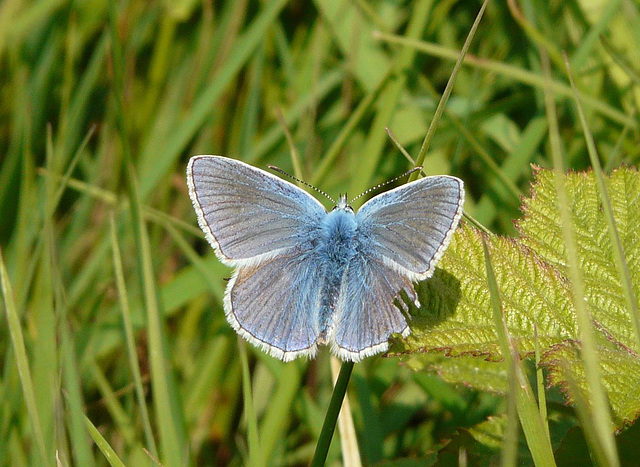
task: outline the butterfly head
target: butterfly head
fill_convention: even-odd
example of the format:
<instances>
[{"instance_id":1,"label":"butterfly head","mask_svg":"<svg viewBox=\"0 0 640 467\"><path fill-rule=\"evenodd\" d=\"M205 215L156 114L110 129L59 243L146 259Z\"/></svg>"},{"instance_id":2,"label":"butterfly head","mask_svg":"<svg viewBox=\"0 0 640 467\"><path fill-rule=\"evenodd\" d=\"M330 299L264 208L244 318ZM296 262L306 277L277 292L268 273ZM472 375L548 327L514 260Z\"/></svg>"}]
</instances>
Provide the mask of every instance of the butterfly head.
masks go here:
<instances>
[{"instance_id":1,"label":"butterfly head","mask_svg":"<svg viewBox=\"0 0 640 467\"><path fill-rule=\"evenodd\" d=\"M355 213L348 201L347 194L341 194L336 204L333 209L333 211L337 210L341 210L346 211L351 213Z\"/></svg>"}]
</instances>

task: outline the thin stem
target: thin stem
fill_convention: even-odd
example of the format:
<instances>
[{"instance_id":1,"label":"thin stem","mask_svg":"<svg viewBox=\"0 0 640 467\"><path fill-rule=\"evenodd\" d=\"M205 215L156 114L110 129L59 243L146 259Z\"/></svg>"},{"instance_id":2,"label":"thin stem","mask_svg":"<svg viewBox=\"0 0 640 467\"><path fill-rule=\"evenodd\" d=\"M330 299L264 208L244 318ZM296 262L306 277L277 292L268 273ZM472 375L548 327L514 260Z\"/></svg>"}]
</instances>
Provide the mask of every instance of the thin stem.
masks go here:
<instances>
[{"instance_id":1,"label":"thin stem","mask_svg":"<svg viewBox=\"0 0 640 467\"><path fill-rule=\"evenodd\" d=\"M311 465L311 467L320 467L324 466L338 417L354 365L354 362L343 362L340 372L336 381L334 389L327 411Z\"/></svg>"},{"instance_id":2,"label":"thin stem","mask_svg":"<svg viewBox=\"0 0 640 467\"><path fill-rule=\"evenodd\" d=\"M470 214L465 211L463 211L463 215L465 219L471 223L474 227L490 236L494 234L492 232L486 227L481 223L470 215Z\"/></svg>"},{"instance_id":3,"label":"thin stem","mask_svg":"<svg viewBox=\"0 0 640 467\"><path fill-rule=\"evenodd\" d=\"M436 128L441 118L457 77L459 71L470 46L485 10L489 0L485 0L482 5L480 10L471 28L457 60L435 112L434 116L429 127L418 156L416 159L416 164L422 166L427 152L430 146L431 141L435 133ZM409 181L414 181L418 177L412 175Z\"/></svg>"}]
</instances>

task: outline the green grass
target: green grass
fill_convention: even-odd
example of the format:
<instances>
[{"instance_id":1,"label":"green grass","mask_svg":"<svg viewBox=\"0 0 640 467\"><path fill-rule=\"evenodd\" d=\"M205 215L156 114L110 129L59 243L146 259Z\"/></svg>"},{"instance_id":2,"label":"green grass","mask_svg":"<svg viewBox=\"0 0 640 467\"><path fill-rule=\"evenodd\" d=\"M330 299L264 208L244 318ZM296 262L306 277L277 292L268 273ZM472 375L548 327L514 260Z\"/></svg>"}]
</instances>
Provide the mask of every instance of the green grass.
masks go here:
<instances>
[{"instance_id":1,"label":"green grass","mask_svg":"<svg viewBox=\"0 0 640 467\"><path fill-rule=\"evenodd\" d=\"M422 157L425 174L454 174L466 181L466 212L495 234L514 235L513 220L520 217L520 196L529 195L533 164L569 170L637 164L639 157L640 5L630 0L609 1L586 9L587 2L490 2L451 87L446 107L437 108L482 2L331 1L131 2L42 0L37 2L4 1L0 6L0 271L2 286L0 344L0 463L10 465L54 465L57 456L65 465L304 465L312 460L332 394L330 359L325 348L315 360L283 364L238 341L222 313L222 296L230 270L219 263L200 233L187 192L184 169L191 154L224 154L263 167L272 163L335 196L346 191L352 196L411 168L385 129L415 158ZM609 422L600 422L607 404L594 381L593 398L575 398L575 410L555 387L534 396L543 386L530 358L506 365L493 375L496 392L450 383L446 356L434 354L439 371L416 371L400 357L374 357L354 366L347 393L362 463L382 465L401 459L481 462L530 463L549 454L549 443L559 466L576 445L582 459L626 460L628 441L638 434L635 424L614 436ZM638 339L637 298L619 240L615 265L626 284L623 303L636 312L633 330ZM513 425L545 398L553 433L537 418L518 432ZM353 450L353 441L336 432L328 452L327 465L342 464L341 447ZM602 194L610 239L617 236L605 190ZM575 95L561 54L566 51L575 81ZM517 353L506 334L499 339L503 352ZM551 59L548 77L541 63L540 49ZM287 128L300 160L297 164L286 137ZM498 318L501 296L493 295L493 310ZM589 320L580 317L584 333Z\"/></svg>"}]
</instances>

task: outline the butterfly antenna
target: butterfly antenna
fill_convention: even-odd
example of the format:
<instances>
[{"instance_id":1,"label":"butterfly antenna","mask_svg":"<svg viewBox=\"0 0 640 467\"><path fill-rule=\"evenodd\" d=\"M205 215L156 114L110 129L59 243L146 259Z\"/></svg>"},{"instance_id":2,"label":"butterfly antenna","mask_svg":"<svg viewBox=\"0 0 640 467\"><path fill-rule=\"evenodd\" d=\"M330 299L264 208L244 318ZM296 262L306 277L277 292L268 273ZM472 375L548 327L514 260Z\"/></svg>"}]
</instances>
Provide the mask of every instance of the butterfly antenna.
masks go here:
<instances>
[{"instance_id":1,"label":"butterfly antenna","mask_svg":"<svg viewBox=\"0 0 640 467\"><path fill-rule=\"evenodd\" d=\"M276 166L272 165L267 165L267 167L289 178L310 188L323 195L331 201L334 205L336 204L335 200L323 191L312 185L306 182L299 179Z\"/></svg>"},{"instance_id":2,"label":"butterfly antenna","mask_svg":"<svg viewBox=\"0 0 640 467\"><path fill-rule=\"evenodd\" d=\"M349 201L349 204L358 199L384 186L392 183L396 181L417 171L421 171L423 166L417 166L412 169L400 175L382 183L370 188Z\"/></svg>"}]
</instances>

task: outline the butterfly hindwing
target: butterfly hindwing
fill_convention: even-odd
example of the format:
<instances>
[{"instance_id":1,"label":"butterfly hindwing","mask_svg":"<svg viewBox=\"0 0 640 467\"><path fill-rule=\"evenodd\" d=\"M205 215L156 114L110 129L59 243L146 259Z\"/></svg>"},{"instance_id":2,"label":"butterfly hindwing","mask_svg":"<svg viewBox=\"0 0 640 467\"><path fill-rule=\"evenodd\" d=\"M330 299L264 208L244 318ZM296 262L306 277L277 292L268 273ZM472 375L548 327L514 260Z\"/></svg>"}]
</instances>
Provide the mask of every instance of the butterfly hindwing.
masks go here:
<instances>
[{"instance_id":1,"label":"butterfly hindwing","mask_svg":"<svg viewBox=\"0 0 640 467\"><path fill-rule=\"evenodd\" d=\"M389 336L394 333L406 335L409 331L406 320L400 309L395 306L394 299L400 300L400 291L404 290L411 301L415 301L417 297L410 279L384 264L383 260L367 254L367 248L363 246L362 253L352 260L344 276L335 312L333 333L331 341L333 353L343 360L359 361L364 358L387 350Z\"/></svg>"},{"instance_id":2,"label":"butterfly hindwing","mask_svg":"<svg viewBox=\"0 0 640 467\"><path fill-rule=\"evenodd\" d=\"M318 314L320 306L323 278L321 269L313 266L313 258L295 253L288 255L281 255L258 264L240 266L228 285L225 296L225 312L232 327L250 342L278 358L288 361L302 355L313 357L316 353L319 330Z\"/></svg>"},{"instance_id":3,"label":"butterfly hindwing","mask_svg":"<svg viewBox=\"0 0 640 467\"><path fill-rule=\"evenodd\" d=\"M242 162L219 156L194 156L190 161L187 170L187 178L190 196L197 214L199 223L208 240L223 262L233 265L249 262L255 262L295 248L300 248L302 243L308 239L309 232L318 226L326 212L323 206L312 196L290 183Z\"/></svg>"}]
</instances>

